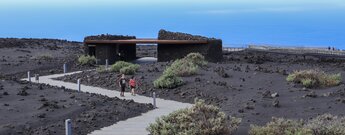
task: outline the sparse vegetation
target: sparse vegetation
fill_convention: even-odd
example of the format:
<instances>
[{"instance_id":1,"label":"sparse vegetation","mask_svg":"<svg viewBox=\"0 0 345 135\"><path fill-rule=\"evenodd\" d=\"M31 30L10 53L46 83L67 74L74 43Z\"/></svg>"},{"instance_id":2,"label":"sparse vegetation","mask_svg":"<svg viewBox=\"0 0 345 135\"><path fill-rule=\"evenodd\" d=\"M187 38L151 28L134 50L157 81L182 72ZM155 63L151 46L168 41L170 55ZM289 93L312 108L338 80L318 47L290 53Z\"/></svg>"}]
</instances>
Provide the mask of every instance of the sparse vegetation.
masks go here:
<instances>
[{"instance_id":1,"label":"sparse vegetation","mask_svg":"<svg viewBox=\"0 0 345 135\"><path fill-rule=\"evenodd\" d=\"M52 60L53 58L53 56L51 54L47 53L45 54L40 54L34 57L32 57L32 59L43 60Z\"/></svg>"},{"instance_id":2,"label":"sparse vegetation","mask_svg":"<svg viewBox=\"0 0 345 135\"><path fill-rule=\"evenodd\" d=\"M121 68L120 71L121 74L131 75L135 73L139 68L140 66L136 64L131 64L131 65Z\"/></svg>"},{"instance_id":3,"label":"sparse vegetation","mask_svg":"<svg viewBox=\"0 0 345 135\"><path fill-rule=\"evenodd\" d=\"M345 135L345 117L341 117L335 116L329 114L326 114L319 116L308 122L305 127L311 130L313 134L314 135Z\"/></svg>"},{"instance_id":4,"label":"sparse vegetation","mask_svg":"<svg viewBox=\"0 0 345 135\"><path fill-rule=\"evenodd\" d=\"M138 64L134 64L127 62L121 61L119 61L117 62L111 66L110 71L123 73L124 74L133 74L138 70L140 66Z\"/></svg>"},{"instance_id":5,"label":"sparse vegetation","mask_svg":"<svg viewBox=\"0 0 345 135\"><path fill-rule=\"evenodd\" d=\"M119 72L121 68L126 67L132 64L124 61L119 61L114 64L112 65L111 66L110 70L114 72Z\"/></svg>"},{"instance_id":6,"label":"sparse vegetation","mask_svg":"<svg viewBox=\"0 0 345 135\"><path fill-rule=\"evenodd\" d=\"M84 65L95 65L96 64L96 60L95 56L84 55L80 55L82 56L79 56L78 60L79 64Z\"/></svg>"},{"instance_id":7,"label":"sparse vegetation","mask_svg":"<svg viewBox=\"0 0 345 135\"><path fill-rule=\"evenodd\" d=\"M230 117L226 117L225 113L220 111L218 107L211 105L206 105L203 100L196 100L194 106L190 108L181 109L170 114L166 116L163 116L157 119L155 123L150 124L147 130L153 135L214 135L233 134L236 130L241 122L241 118Z\"/></svg>"},{"instance_id":8,"label":"sparse vegetation","mask_svg":"<svg viewBox=\"0 0 345 135\"><path fill-rule=\"evenodd\" d=\"M175 75L176 74L170 73L165 73L156 80L154 82L154 87L159 88L175 88L183 84L183 80Z\"/></svg>"},{"instance_id":9,"label":"sparse vegetation","mask_svg":"<svg viewBox=\"0 0 345 135\"><path fill-rule=\"evenodd\" d=\"M339 117L328 114L324 114L324 115L319 116L307 122L286 119L280 118L273 118L271 122L270 122L265 126L261 127L259 126L255 126L251 125L251 128L249 132L250 135L304 135L344 135L345 133L345 117Z\"/></svg>"},{"instance_id":10,"label":"sparse vegetation","mask_svg":"<svg viewBox=\"0 0 345 135\"><path fill-rule=\"evenodd\" d=\"M341 74L328 74L321 70L310 69L312 70L307 70L295 71L287 77L287 81L291 82L300 83L304 86L309 88L316 87L327 87L339 85L341 82Z\"/></svg>"},{"instance_id":11,"label":"sparse vegetation","mask_svg":"<svg viewBox=\"0 0 345 135\"><path fill-rule=\"evenodd\" d=\"M260 126L251 125L251 128L249 132L250 135L312 135L311 132L311 130L303 128L303 121L292 120L280 118L272 118L272 121L266 124L267 125L262 127Z\"/></svg>"},{"instance_id":12,"label":"sparse vegetation","mask_svg":"<svg viewBox=\"0 0 345 135\"><path fill-rule=\"evenodd\" d=\"M99 73L103 73L107 72L107 68L106 70L105 66L100 66L96 68L96 71Z\"/></svg>"},{"instance_id":13,"label":"sparse vegetation","mask_svg":"<svg viewBox=\"0 0 345 135\"><path fill-rule=\"evenodd\" d=\"M186 76L190 76L196 74L199 67L200 66L206 65L207 63L202 55L198 53L191 53L184 57L185 58L175 60L169 67L167 67L163 73L163 75L156 80L154 82L154 87L159 88L174 88L183 84L183 82L181 78L178 77Z\"/></svg>"},{"instance_id":14,"label":"sparse vegetation","mask_svg":"<svg viewBox=\"0 0 345 135\"><path fill-rule=\"evenodd\" d=\"M191 62L197 65L202 66L207 65L207 61L206 61L204 56L199 53L191 53L189 54L184 58Z\"/></svg>"},{"instance_id":15,"label":"sparse vegetation","mask_svg":"<svg viewBox=\"0 0 345 135\"><path fill-rule=\"evenodd\" d=\"M171 65L171 66L166 69L163 73L164 74L169 73L167 72L172 73L178 76L188 76L196 74L198 67L197 65L193 63L186 59L177 59L179 60L175 60Z\"/></svg>"},{"instance_id":16,"label":"sparse vegetation","mask_svg":"<svg viewBox=\"0 0 345 135\"><path fill-rule=\"evenodd\" d=\"M207 63L204 58L200 53L190 53L185 57L181 59L176 60L165 70L163 74L164 74L167 72L171 72L178 76L188 76L196 74L197 71L199 66L202 66L207 64Z\"/></svg>"}]
</instances>

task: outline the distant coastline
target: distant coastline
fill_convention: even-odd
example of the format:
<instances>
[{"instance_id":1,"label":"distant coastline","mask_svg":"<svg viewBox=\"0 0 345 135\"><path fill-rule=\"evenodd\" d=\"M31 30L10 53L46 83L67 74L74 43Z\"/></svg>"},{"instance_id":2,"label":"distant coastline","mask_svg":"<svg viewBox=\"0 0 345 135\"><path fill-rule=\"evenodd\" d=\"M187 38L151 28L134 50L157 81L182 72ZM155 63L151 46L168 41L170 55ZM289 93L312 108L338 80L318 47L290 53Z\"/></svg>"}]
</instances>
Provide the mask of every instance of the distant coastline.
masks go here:
<instances>
[{"instance_id":1,"label":"distant coastline","mask_svg":"<svg viewBox=\"0 0 345 135\"><path fill-rule=\"evenodd\" d=\"M249 48L247 47L251 45L260 46L274 47L285 48L301 48L318 49L328 49L328 47L333 48L334 46L335 50L345 50L345 46L339 45L332 46L330 45L291 45L273 44L260 44L252 43L248 44L232 43L223 43L223 47L227 47L244 48ZM6 37L0 37L0 40L9 39L13 39L30 40L48 40L66 42L77 43L81 43L84 41L74 40L70 40L62 38L26 38ZM151 44L140 44L143 45L153 45Z\"/></svg>"}]
</instances>

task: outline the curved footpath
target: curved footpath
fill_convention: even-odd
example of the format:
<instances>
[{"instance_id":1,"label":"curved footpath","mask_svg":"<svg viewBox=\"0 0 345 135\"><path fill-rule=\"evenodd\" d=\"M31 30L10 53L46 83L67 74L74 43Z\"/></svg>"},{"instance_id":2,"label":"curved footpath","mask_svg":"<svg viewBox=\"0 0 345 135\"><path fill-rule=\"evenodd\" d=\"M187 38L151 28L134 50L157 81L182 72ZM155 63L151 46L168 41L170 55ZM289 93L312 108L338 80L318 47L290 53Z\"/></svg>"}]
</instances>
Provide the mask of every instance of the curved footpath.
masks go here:
<instances>
[{"instance_id":1,"label":"curved footpath","mask_svg":"<svg viewBox=\"0 0 345 135\"><path fill-rule=\"evenodd\" d=\"M118 122L108 127L101 128L100 130L96 130L90 133L90 135L146 135L150 133L145 129L148 127L149 123L153 123L157 117L159 117L163 115L167 115L172 112L176 110L192 106L192 104L184 103L168 100L161 99L157 98L156 100L157 108L141 115L136 117L130 118L126 120ZM112 90L104 89L103 88L81 85L81 91L86 92L100 94L105 95L111 97L117 97L121 99L133 100L139 103L152 103L153 101L152 97L148 97L137 95L132 97L129 92L124 93L126 97L119 97L120 92ZM63 87L74 90L78 90L78 86L76 83L72 83L55 80L51 79L66 75L70 75L72 74L79 73L82 71L73 72L64 74L57 74L45 76L41 76L39 79L39 83L48 84L54 86ZM31 77L31 81L34 82L35 77ZM28 81L27 77L26 79L21 79Z\"/></svg>"}]
</instances>

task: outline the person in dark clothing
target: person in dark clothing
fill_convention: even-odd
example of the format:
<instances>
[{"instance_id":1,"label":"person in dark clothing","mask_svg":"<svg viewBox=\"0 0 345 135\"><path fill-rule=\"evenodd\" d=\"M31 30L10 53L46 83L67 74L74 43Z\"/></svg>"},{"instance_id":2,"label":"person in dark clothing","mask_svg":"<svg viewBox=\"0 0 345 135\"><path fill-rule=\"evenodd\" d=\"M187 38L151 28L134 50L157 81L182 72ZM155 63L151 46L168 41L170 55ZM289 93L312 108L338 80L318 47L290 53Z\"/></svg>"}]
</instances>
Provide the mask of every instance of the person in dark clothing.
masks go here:
<instances>
[{"instance_id":1,"label":"person in dark clothing","mask_svg":"<svg viewBox=\"0 0 345 135\"><path fill-rule=\"evenodd\" d=\"M126 88L126 81L125 76L123 73L121 77L119 80L119 84L121 91L120 96L123 97L124 97L124 93Z\"/></svg>"}]
</instances>

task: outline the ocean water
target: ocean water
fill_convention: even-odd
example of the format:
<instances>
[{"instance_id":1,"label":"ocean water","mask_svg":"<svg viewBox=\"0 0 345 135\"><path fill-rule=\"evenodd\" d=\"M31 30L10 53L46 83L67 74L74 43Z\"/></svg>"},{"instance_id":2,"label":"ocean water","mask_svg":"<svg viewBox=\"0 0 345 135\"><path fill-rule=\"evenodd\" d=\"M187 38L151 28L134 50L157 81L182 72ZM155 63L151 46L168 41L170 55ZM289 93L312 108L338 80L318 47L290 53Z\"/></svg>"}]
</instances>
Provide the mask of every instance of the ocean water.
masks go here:
<instances>
[{"instance_id":1,"label":"ocean water","mask_svg":"<svg viewBox=\"0 0 345 135\"><path fill-rule=\"evenodd\" d=\"M201 35L223 39L223 45L230 46L245 46L249 44L264 44L282 46L325 47L331 46L341 49L345 49L345 1L341 0L291 0L287 1L283 0L264 0L260 1L252 0L244 0L240 1L234 0L194 0L186 1L180 0L168 1L152 0L144 1L138 0L120 1L102 0L77 0L73 1L63 0L0 0L0 37L54 38L71 40L82 41L85 36L104 33L127 35L133 35L143 38L156 38L159 30L163 29Z\"/></svg>"}]
</instances>

